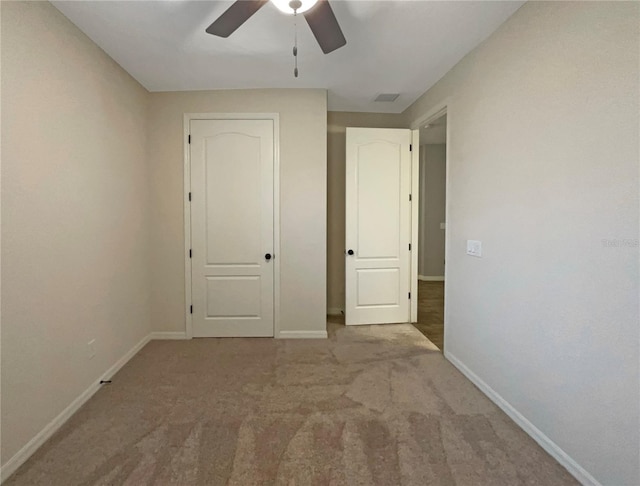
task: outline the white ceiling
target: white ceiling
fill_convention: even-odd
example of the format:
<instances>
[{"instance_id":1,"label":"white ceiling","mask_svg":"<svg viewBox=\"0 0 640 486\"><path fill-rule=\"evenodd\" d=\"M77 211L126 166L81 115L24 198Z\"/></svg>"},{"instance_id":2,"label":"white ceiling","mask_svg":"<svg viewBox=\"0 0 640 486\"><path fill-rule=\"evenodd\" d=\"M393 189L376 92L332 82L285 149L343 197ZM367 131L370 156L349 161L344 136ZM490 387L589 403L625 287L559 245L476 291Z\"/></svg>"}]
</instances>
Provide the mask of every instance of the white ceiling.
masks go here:
<instances>
[{"instance_id":1,"label":"white ceiling","mask_svg":"<svg viewBox=\"0 0 640 486\"><path fill-rule=\"evenodd\" d=\"M248 88L327 88L329 110L400 113L430 87L522 5L523 1L405 1L331 0L331 4L347 40L347 45L327 55L322 53L304 19L298 17L299 60L300 78L293 78L293 17L281 13L271 3L267 4L226 40L205 33L206 27L231 5L232 1L194 1L182 0L160 1L65 1L53 0L53 4L136 79L150 91L162 91ZM379 93L400 93L399 99L390 103L373 102Z\"/></svg>"}]
</instances>

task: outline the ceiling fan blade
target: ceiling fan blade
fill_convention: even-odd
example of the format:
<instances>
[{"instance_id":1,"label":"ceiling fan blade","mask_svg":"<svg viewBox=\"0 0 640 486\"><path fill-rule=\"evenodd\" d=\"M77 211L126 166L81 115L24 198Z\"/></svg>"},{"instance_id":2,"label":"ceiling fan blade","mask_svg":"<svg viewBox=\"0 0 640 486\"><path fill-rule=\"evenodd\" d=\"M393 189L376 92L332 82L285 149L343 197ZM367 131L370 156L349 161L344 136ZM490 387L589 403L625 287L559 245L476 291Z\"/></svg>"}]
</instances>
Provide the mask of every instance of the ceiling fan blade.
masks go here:
<instances>
[{"instance_id":1,"label":"ceiling fan blade","mask_svg":"<svg viewBox=\"0 0 640 486\"><path fill-rule=\"evenodd\" d=\"M330 5L327 0L319 0L315 6L303 14L310 28L324 53L327 54L345 45L346 40Z\"/></svg>"},{"instance_id":2,"label":"ceiling fan blade","mask_svg":"<svg viewBox=\"0 0 640 486\"><path fill-rule=\"evenodd\" d=\"M269 0L237 0L205 30L207 33L226 38L231 34L245 22L265 4Z\"/></svg>"}]
</instances>

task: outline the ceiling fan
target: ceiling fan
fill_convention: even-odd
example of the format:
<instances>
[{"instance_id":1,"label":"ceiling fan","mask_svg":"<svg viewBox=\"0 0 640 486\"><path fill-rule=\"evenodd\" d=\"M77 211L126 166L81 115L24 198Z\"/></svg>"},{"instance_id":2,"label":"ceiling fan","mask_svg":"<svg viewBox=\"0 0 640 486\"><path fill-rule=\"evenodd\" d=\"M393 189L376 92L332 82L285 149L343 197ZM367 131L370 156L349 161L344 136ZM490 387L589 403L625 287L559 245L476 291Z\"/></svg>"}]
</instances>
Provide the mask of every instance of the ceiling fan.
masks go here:
<instances>
[{"instance_id":1,"label":"ceiling fan","mask_svg":"<svg viewBox=\"0 0 640 486\"><path fill-rule=\"evenodd\" d=\"M206 33L227 38L263 6L270 1L280 10L285 13L297 15L299 13L303 14L322 51L327 54L345 45L346 40L328 0L241 0L237 0L219 17L206 29Z\"/></svg>"}]
</instances>

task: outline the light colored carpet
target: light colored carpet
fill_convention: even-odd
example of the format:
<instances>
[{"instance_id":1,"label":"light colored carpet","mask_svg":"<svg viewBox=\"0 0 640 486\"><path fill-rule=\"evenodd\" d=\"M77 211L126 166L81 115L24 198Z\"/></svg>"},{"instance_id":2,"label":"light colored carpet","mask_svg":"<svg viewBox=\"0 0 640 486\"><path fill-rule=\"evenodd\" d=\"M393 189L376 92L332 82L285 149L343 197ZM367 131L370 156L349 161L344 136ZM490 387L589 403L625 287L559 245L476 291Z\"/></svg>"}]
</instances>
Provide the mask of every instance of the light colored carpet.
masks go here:
<instances>
[{"instance_id":1,"label":"light colored carpet","mask_svg":"<svg viewBox=\"0 0 640 486\"><path fill-rule=\"evenodd\" d=\"M215 339L151 342L84 406L5 484L24 485L276 485L543 485L577 484L570 475L443 358L442 354L411 325L389 325L348 328L331 322L329 340Z\"/></svg>"}]
</instances>

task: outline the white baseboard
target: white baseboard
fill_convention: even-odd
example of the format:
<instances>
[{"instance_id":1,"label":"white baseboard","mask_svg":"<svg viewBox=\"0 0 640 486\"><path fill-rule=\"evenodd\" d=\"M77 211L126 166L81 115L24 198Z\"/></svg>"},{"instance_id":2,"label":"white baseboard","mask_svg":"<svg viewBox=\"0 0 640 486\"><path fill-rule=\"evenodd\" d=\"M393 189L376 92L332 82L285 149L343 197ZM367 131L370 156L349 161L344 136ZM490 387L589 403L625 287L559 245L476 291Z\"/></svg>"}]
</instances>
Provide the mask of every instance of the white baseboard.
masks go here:
<instances>
[{"instance_id":1,"label":"white baseboard","mask_svg":"<svg viewBox=\"0 0 640 486\"><path fill-rule=\"evenodd\" d=\"M442 276L426 276L418 275L418 280L425 281L444 281L446 277Z\"/></svg>"},{"instance_id":2,"label":"white baseboard","mask_svg":"<svg viewBox=\"0 0 640 486\"><path fill-rule=\"evenodd\" d=\"M553 457L571 474L584 486L603 486L596 479L547 436L534 425L501 396L457 358L449 352L445 350L445 357L519 426L530 436L548 453Z\"/></svg>"},{"instance_id":3,"label":"white baseboard","mask_svg":"<svg viewBox=\"0 0 640 486\"><path fill-rule=\"evenodd\" d=\"M322 331L280 331L277 337L279 339L327 339L328 336L326 330Z\"/></svg>"},{"instance_id":4,"label":"white baseboard","mask_svg":"<svg viewBox=\"0 0 640 486\"><path fill-rule=\"evenodd\" d=\"M343 309L341 308L328 308L327 311L327 315L335 316L336 315L343 315Z\"/></svg>"},{"instance_id":5,"label":"white baseboard","mask_svg":"<svg viewBox=\"0 0 640 486\"><path fill-rule=\"evenodd\" d=\"M149 335L151 340L183 340L187 339L186 333L182 331L183 332L153 332Z\"/></svg>"},{"instance_id":6,"label":"white baseboard","mask_svg":"<svg viewBox=\"0 0 640 486\"><path fill-rule=\"evenodd\" d=\"M95 394L100 387L99 381L110 379L136 354L150 341L150 335L146 336L123 356L98 379L93 383L56 417L49 423L35 436L11 458L7 462L1 469L0 474L0 483L4 482L10 476L47 440L89 399Z\"/></svg>"}]
</instances>

